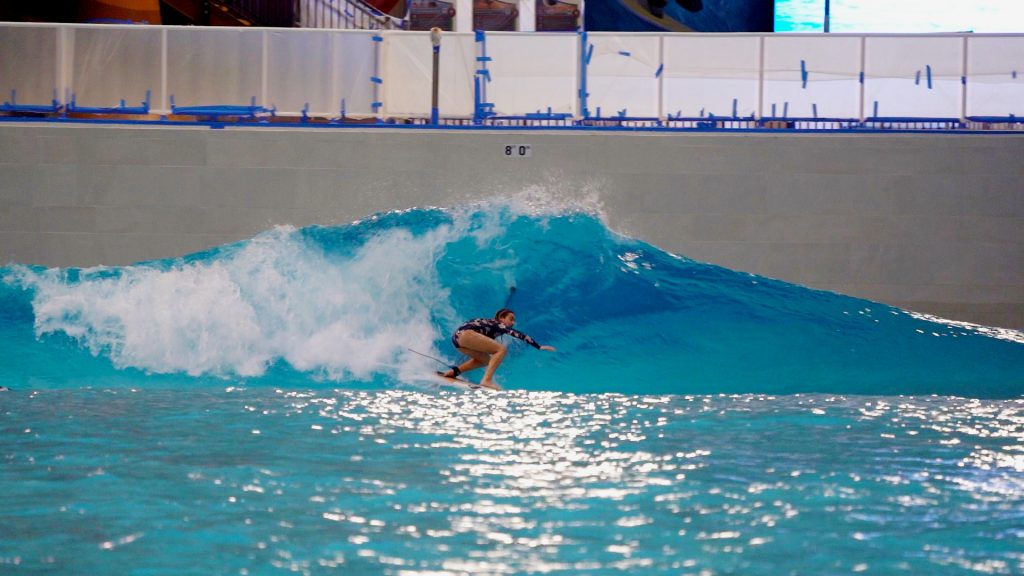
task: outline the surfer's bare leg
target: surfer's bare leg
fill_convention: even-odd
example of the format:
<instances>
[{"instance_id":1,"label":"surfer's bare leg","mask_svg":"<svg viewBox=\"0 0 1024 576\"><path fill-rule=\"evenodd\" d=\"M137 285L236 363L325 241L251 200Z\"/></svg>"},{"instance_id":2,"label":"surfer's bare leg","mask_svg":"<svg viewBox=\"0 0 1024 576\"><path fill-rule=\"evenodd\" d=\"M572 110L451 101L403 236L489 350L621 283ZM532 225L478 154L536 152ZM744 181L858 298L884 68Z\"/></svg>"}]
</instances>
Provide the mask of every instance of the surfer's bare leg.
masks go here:
<instances>
[{"instance_id":1,"label":"surfer's bare leg","mask_svg":"<svg viewBox=\"0 0 1024 576\"><path fill-rule=\"evenodd\" d=\"M459 348L459 351L471 358L458 367L459 373L465 373L487 365L489 362L489 356L485 354L463 348ZM451 369L444 374L448 377L454 377L455 375ZM478 356L482 357L482 359L477 357Z\"/></svg>"},{"instance_id":2,"label":"surfer's bare leg","mask_svg":"<svg viewBox=\"0 0 1024 576\"><path fill-rule=\"evenodd\" d=\"M493 339L478 333L470 331L463 331L459 338L460 350L473 358L474 363L478 362L488 367L480 384L486 387L501 389L493 381L494 373L503 360L506 354L506 347L502 345Z\"/></svg>"}]
</instances>

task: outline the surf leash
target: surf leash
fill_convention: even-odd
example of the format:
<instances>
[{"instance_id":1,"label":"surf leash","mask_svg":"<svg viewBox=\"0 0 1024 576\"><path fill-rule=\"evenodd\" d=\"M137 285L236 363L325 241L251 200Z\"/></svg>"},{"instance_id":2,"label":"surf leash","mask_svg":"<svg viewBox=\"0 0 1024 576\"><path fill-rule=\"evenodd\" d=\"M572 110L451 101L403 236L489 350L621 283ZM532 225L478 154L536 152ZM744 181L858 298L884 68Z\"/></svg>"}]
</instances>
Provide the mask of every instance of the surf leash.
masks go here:
<instances>
[{"instance_id":1,"label":"surf leash","mask_svg":"<svg viewBox=\"0 0 1024 576\"><path fill-rule=\"evenodd\" d=\"M407 350L425 358L430 359L446 367L450 368L457 369L457 366L449 364L445 361L435 357L415 350L407 347Z\"/></svg>"}]
</instances>

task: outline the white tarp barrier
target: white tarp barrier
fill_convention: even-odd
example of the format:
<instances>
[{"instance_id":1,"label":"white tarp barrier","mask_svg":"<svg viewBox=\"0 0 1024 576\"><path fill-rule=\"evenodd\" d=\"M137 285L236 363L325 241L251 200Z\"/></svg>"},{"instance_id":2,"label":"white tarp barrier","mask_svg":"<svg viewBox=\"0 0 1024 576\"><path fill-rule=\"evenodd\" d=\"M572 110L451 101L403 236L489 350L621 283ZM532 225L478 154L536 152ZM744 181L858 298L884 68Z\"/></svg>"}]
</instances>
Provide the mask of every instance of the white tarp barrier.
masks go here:
<instances>
[{"instance_id":1,"label":"white tarp barrier","mask_svg":"<svg viewBox=\"0 0 1024 576\"><path fill-rule=\"evenodd\" d=\"M555 33L533 34L501 33L486 33L486 53L492 60L486 63L492 80L486 86L486 100L494 105L494 113L503 116L517 116L540 112L565 113L577 115L578 103L579 36L573 33L563 34Z\"/></svg>"},{"instance_id":2,"label":"white tarp barrier","mask_svg":"<svg viewBox=\"0 0 1024 576\"><path fill-rule=\"evenodd\" d=\"M960 118L962 113L963 38L959 36L871 36L866 38L865 59L864 115L868 117L896 118Z\"/></svg>"},{"instance_id":3,"label":"white tarp barrier","mask_svg":"<svg viewBox=\"0 0 1024 576\"><path fill-rule=\"evenodd\" d=\"M384 78L383 91L384 116L430 117L432 102L433 49L429 32L386 32L383 65ZM474 111L473 96L473 76L476 64L476 47L473 34L445 32L442 36L439 67L439 115L447 117L471 117Z\"/></svg>"},{"instance_id":4,"label":"white tarp barrier","mask_svg":"<svg viewBox=\"0 0 1024 576\"><path fill-rule=\"evenodd\" d=\"M794 35L790 36L767 36L764 41L764 79L762 103L762 115L766 117L860 119L861 86L860 81L862 38L854 36L830 35L822 36Z\"/></svg>"},{"instance_id":5,"label":"white tarp barrier","mask_svg":"<svg viewBox=\"0 0 1024 576\"><path fill-rule=\"evenodd\" d=\"M606 117L695 117L886 118L1024 117L1024 34L895 35L611 34L588 34L593 51L586 70L588 114ZM256 104L277 108L280 115L300 114L308 102L310 115L336 117L343 108L349 116L429 116L432 54L428 33L101 25L50 25L9 23L0 25L0 100L11 100L11 90L17 90L17 104L49 106L53 99L83 107L139 106L150 90L152 112L167 113L172 94L178 106ZM445 33L441 53L440 116L469 118L474 112L474 82L483 67L492 81L483 83L482 103L490 103L499 117L549 112L580 118L581 41L578 34L487 33L481 43L471 34Z\"/></svg>"},{"instance_id":6,"label":"white tarp barrier","mask_svg":"<svg viewBox=\"0 0 1024 576\"><path fill-rule=\"evenodd\" d=\"M71 88L77 107L116 107L124 100L125 105L133 108L140 107L149 90L151 108L160 108L156 104L164 98L162 80L162 30L139 26L72 27L67 31L72 48L67 59L71 74Z\"/></svg>"},{"instance_id":7,"label":"white tarp barrier","mask_svg":"<svg viewBox=\"0 0 1024 576\"><path fill-rule=\"evenodd\" d=\"M250 105L254 96L257 105L270 106L264 99L263 88L263 30L214 27L174 28L167 28L167 69L168 95L174 97L176 106L221 105Z\"/></svg>"},{"instance_id":8,"label":"white tarp barrier","mask_svg":"<svg viewBox=\"0 0 1024 576\"><path fill-rule=\"evenodd\" d=\"M661 59L661 36L646 34L607 34L588 34L588 45L585 50L593 48L587 68L587 108L591 117L611 117L621 113L628 117L658 117L660 81L658 76Z\"/></svg>"},{"instance_id":9,"label":"white tarp barrier","mask_svg":"<svg viewBox=\"0 0 1024 576\"><path fill-rule=\"evenodd\" d=\"M58 29L54 27L32 26L23 26L4 24L0 29L0 104L11 99L12 90L16 90L16 104L49 105L54 98L56 91L60 92L63 88L59 79L58 62ZM65 94L57 93L57 99L62 101Z\"/></svg>"},{"instance_id":10,"label":"white tarp barrier","mask_svg":"<svg viewBox=\"0 0 1024 576\"><path fill-rule=\"evenodd\" d=\"M1024 119L1024 36L968 36L968 52L967 117L1008 117L1012 115L1019 119Z\"/></svg>"},{"instance_id":11,"label":"white tarp barrier","mask_svg":"<svg viewBox=\"0 0 1024 576\"><path fill-rule=\"evenodd\" d=\"M663 53L664 68L662 81L663 91L662 116L687 117L726 116L749 117L759 111L760 57L760 36L702 34L698 35L668 35L664 36Z\"/></svg>"}]
</instances>

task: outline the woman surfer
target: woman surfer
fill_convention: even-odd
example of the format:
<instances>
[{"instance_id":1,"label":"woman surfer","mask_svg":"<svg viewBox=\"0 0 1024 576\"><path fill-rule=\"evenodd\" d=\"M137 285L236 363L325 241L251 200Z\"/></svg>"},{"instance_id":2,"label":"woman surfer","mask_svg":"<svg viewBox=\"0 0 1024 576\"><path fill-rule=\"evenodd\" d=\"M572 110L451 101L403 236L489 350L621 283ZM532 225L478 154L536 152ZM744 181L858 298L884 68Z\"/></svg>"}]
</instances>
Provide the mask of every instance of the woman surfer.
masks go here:
<instances>
[{"instance_id":1,"label":"woman surfer","mask_svg":"<svg viewBox=\"0 0 1024 576\"><path fill-rule=\"evenodd\" d=\"M498 390L502 389L493 380L494 373L505 357L508 348L495 340L499 335L506 334L519 339L540 350L555 352L555 347L539 345L533 338L512 328L517 320L515 314L511 309L503 308L495 314L494 319L482 318L470 320L459 327L452 335L452 343L460 352L470 357L467 361L442 375L453 379L462 373L486 366L486 371L479 385Z\"/></svg>"}]
</instances>

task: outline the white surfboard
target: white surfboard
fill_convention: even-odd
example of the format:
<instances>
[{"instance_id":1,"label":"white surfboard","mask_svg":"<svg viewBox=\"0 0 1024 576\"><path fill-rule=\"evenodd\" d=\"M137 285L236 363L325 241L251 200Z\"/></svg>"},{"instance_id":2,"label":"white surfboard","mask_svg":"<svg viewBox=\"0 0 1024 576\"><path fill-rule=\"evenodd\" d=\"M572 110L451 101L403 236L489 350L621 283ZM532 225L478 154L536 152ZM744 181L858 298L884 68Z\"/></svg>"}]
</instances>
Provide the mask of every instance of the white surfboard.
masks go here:
<instances>
[{"instance_id":1,"label":"white surfboard","mask_svg":"<svg viewBox=\"0 0 1024 576\"><path fill-rule=\"evenodd\" d=\"M449 377L440 372L435 372L434 377L435 381L437 381L439 386L459 389L464 390L477 390L496 391L490 388L483 387L476 383L456 377Z\"/></svg>"}]
</instances>

